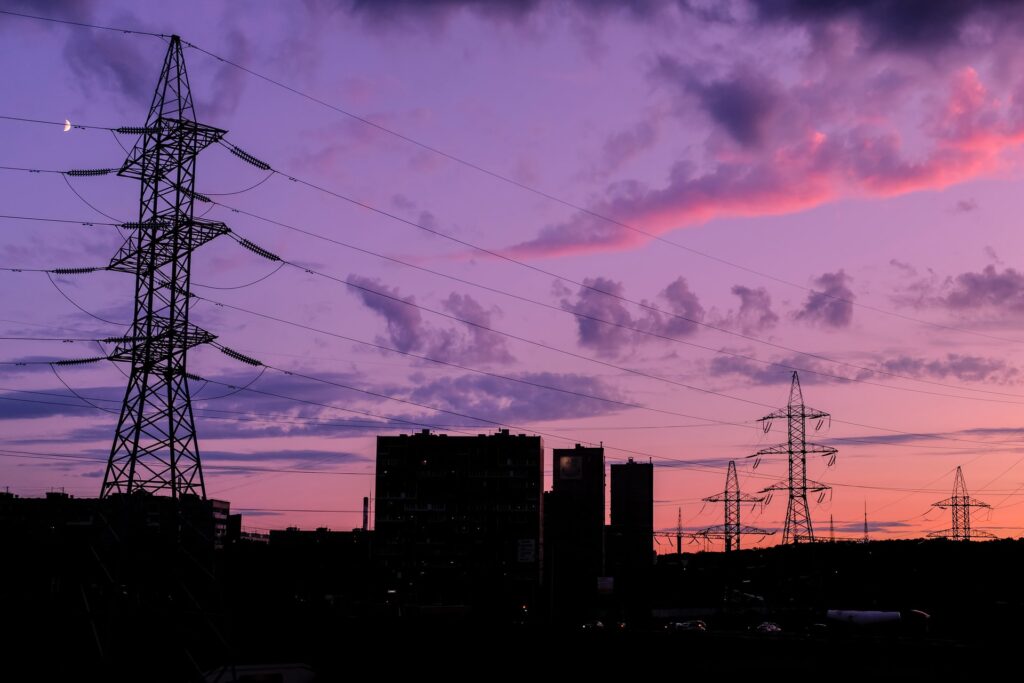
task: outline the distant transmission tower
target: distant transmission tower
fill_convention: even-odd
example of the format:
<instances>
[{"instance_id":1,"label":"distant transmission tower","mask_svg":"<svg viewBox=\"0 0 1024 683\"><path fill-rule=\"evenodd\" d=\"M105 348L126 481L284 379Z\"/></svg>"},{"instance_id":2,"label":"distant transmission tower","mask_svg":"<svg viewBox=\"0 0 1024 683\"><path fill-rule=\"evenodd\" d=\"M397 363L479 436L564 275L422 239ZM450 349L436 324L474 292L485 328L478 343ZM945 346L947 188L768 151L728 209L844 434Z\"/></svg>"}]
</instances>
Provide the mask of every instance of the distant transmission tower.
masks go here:
<instances>
[{"instance_id":1,"label":"distant transmission tower","mask_svg":"<svg viewBox=\"0 0 1024 683\"><path fill-rule=\"evenodd\" d=\"M189 323L190 276L191 254L197 247L229 231L223 223L194 219L196 157L201 150L221 139L226 131L196 123L180 38L172 35L145 127L118 131L142 135L119 171L120 176L139 179L141 186L139 222L128 226L134 231L110 262L110 270L135 273L135 304L131 332L112 352L111 359L132 365L100 497L115 493L166 492L175 498L187 493L206 497L186 370L187 350L215 339L213 335Z\"/></svg>"},{"instance_id":2,"label":"distant transmission tower","mask_svg":"<svg viewBox=\"0 0 1024 683\"><path fill-rule=\"evenodd\" d=\"M677 511L676 545L676 551L677 555L681 555L681 548L683 533L683 525L681 511L681 505Z\"/></svg>"},{"instance_id":3,"label":"distant transmission tower","mask_svg":"<svg viewBox=\"0 0 1024 683\"><path fill-rule=\"evenodd\" d=\"M776 484L761 490L761 493L788 491L788 506L784 532L783 543L793 543L814 542L814 536L807 498L807 492L819 492L822 496L831 487L806 479L806 455L813 454L829 457L829 466L833 463L837 452L835 448L806 442L806 420L818 420L818 427L830 414L804 405L798 374L794 370L787 408L772 413L760 419L767 433L773 420L786 418L788 428L788 442L762 449L750 457L760 458L765 455L784 454L788 456L788 480Z\"/></svg>"},{"instance_id":4,"label":"distant transmission tower","mask_svg":"<svg viewBox=\"0 0 1024 683\"><path fill-rule=\"evenodd\" d=\"M863 539L863 543L867 544L869 541L869 533L868 520L866 500L865 499L864 506L864 516Z\"/></svg>"},{"instance_id":5,"label":"distant transmission tower","mask_svg":"<svg viewBox=\"0 0 1024 683\"><path fill-rule=\"evenodd\" d=\"M951 508L952 528L930 533L929 537L944 537L956 541L969 541L973 538L995 538L995 536L985 531L972 529L970 517L971 508L990 508L990 505L969 496L966 486L961 467L957 466L952 497L935 503L932 506L944 509Z\"/></svg>"},{"instance_id":6,"label":"distant transmission tower","mask_svg":"<svg viewBox=\"0 0 1024 683\"><path fill-rule=\"evenodd\" d=\"M770 535L776 532L742 526L740 516L742 502L757 503L763 502L765 498L741 493L734 461L729 461L724 492L702 499L707 502L722 502L724 506L724 525L711 527L697 533L706 538L715 538L724 540L724 547L726 552L740 549L742 535Z\"/></svg>"}]
</instances>

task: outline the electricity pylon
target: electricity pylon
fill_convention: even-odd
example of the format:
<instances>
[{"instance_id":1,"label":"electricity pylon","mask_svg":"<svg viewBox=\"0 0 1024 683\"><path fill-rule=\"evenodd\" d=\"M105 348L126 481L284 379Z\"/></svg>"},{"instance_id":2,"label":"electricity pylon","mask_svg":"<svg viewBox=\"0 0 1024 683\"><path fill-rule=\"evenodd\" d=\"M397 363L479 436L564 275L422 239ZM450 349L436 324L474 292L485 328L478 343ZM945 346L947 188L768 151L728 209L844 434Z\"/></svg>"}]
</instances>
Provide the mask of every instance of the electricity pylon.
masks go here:
<instances>
[{"instance_id":1,"label":"electricity pylon","mask_svg":"<svg viewBox=\"0 0 1024 683\"><path fill-rule=\"evenodd\" d=\"M724 506L724 525L707 528L697 533L705 538L723 539L724 543L724 548L726 552L740 549L742 535L757 535L766 536L776 532L741 525L741 520L740 516L742 503L759 503L764 501L764 497L760 497L748 494L743 494L740 490L734 461L729 461L724 491L715 495L704 498L704 502L722 502Z\"/></svg>"},{"instance_id":2,"label":"electricity pylon","mask_svg":"<svg viewBox=\"0 0 1024 683\"><path fill-rule=\"evenodd\" d=\"M829 457L828 465L833 464L837 452L836 448L806 442L806 420L817 420L819 428L823 420L829 417L828 413L804 405L798 374L793 371L788 404L786 408L775 411L759 420L767 433L773 420L786 418L788 433L787 443L767 447L748 457L760 458L765 455L784 454L788 456L788 479L763 489L759 493L770 493L776 491L788 491L788 504L783 543L814 542L813 528L807 500L807 492L819 492L822 496L831 487L807 479L806 468L806 457L809 453ZM770 502L770 494L766 502Z\"/></svg>"},{"instance_id":3,"label":"electricity pylon","mask_svg":"<svg viewBox=\"0 0 1024 683\"><path fill-rule=\"evenodd\" d=\"M929 537L944 537L956 541L969 541L973 538L996 538L993 534L980 530L972 529L970 518L971 508L990 508L990 505L970 496L967 490L961 467L958 465L955 476L953 494L950 498L934 503L933 507L951 510L952 528L930 533Z\"/></svg>"},{"instance_id":4,"label":"electricity pylon","mask_svg":"<svg viewBox=\"0 0 1024 683\"><path fill-rule=\"evenodd\" d=\"M206 497L186 369L187 353L191 348L214 341L214 335L189 323L191 254L196 248L229 231L223 223L194 219L195 183L196 161L199 151L221 139L227 132L196 122L180 37L172 35L145 127L125 130L141 136L117 174L141 181L139 222L128 225L133 231L111 261L108 269L136 274L133 324L129 335L116 346L110 358L132 365L100 496L105 497L113 493L162 492L176 498L187 493Z\"/></svg>"}]
</instances>

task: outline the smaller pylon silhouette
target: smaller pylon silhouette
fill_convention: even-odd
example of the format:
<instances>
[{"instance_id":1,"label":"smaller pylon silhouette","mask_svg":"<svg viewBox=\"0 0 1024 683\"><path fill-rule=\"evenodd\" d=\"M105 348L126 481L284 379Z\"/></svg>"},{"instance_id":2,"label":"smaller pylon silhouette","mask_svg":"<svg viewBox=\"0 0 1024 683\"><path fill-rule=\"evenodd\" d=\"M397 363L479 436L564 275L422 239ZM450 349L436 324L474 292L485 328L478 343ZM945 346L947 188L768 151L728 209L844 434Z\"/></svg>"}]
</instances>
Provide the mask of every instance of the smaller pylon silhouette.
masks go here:
<instances>
[{"instance_id":1,"label":"smaller pylon silhouette","mask_svg":"<svg viewBox=\"0 0 1024 683\"><path fill-rule=\"evenodd\" d=\"M726 553L740 549L740 540L743 535L756 535L767 536L776 532L750 527L742 526L740 516L742 503L762 503L765 498L743 493L740 490L734 461L729 461L724 492L704 498L704 502L722 502L724 506L724 525L706 528L697 534L707 539L723 539Z\"/></svg>"},{"instance_id":2,"label":"smaller pylon silhouette","mask_svg":"<svg viewBox=\"0 0 1024 683\"><path fill-rule=\"evenodd\" d=\"M959 465L956 470L953 492L951 497L933 504L933 507L951 510L952 524L951 528L930 533L929 537L942 537L957 541L969 541L975 538L995 538L995 536L983 530L972 529L970 518L971 508L990 508L990 505L969 496L961 468Z\"/></svg>"},{"instance_id":3,"label":"smaller pylon silhouette","mask_svg":"<svg viewBox=\"0 0 1024 683\"><path fill-rule=\"evenodd\" d=\"M868 520L866 500L865 499L864 506L864 516L863 539L863 543L867 544L869 541L869 533Z\"/></svg>"},{"instance_id":4,"label":"smaller pylon silhouette","mask_svg":"<svg viewBox=\"0 0 1024 683\"><path fill-rule=\"evenodd\" d=\"M681 554L681 546L683 534L683 527L681 511L681 506L679 506L677 513L676 545L677 555Z\"/></svg>"},{"instance_id":5,"label":"smaller pylon silhouette","mask_svg":"<svg viewBox=\"0 0 1024 683\"><path fill-rule=\"evenodd\" d=\"M830 522L829 527L830 537L829 539L831 543L835 543L835 535L834 522L833 515L830 514Z\"/></svg>"}]
</instances>

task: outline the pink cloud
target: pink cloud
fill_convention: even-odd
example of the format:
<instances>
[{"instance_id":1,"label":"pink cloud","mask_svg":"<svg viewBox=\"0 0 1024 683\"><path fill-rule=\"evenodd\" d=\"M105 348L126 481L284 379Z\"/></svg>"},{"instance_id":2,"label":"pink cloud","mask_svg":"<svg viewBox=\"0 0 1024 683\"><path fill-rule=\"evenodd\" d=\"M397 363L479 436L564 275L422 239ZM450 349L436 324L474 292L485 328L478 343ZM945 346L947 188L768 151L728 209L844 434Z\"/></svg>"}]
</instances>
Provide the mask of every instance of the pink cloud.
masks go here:
<instances>
[{"instance_id":1,"label":"pink cloud","mask_svg":"<svg viewBox=\"0 0 1024 683\"><path fill-rule=\"evenodd\" d=\"M794 138L791 130L775 131L776 144L764 144L764 151L715 143L713 163L698 172L690 162L676 162L664 187L652 189L630 182L614 184L590 210L613 221L608 221L583 211L561 223L546 225L535 238L513 246L507 253L519 257L548 257L636 247L649 239L622 224L657 234L723 217L751 217L794 213L845 197L887 197L918 191L939 189L999 171L1003 149L1024 142L1024 122L1006 102L989 93L975 70L968 67L955 73L946 87L947 94L924 118L926 149L922 155L909 153L895 122L853 123L828 134L815 126L811 116L803 118L803 132ZM802 90L805 108L813 108L817 95ZM796 117L784 116L790 130Z\"/></svg>"}]
</instances>

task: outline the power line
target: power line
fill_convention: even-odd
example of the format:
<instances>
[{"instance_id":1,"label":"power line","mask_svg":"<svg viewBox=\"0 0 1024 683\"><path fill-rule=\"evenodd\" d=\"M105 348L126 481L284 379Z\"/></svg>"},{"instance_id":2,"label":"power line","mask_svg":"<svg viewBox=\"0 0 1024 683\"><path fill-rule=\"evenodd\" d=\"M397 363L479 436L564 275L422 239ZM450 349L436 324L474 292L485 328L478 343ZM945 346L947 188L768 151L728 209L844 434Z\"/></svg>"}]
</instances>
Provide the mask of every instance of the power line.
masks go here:
<instances>
[{"instance_id":1,"label":"power line","mask_svg":"<svg viewBox=\"0 0 1024 683\"><path fill-rule=\"evenodd\" d=\"M296 95L410 144L525 191L583 213L599 220L628 230L695 255L748 273L839 302L930 327L969 334L996 340L1022 343L1021 340L1009 339L969 329L927 321L841 297L776 276L685 245L604 214L487 168L411 137L281 82L188 41L183 41L184 44L219 61ZM286 176L298 182L302 181Z\"/></svg>"},{"instance_id":2,"label":"power line","mask_svg":"<svg viewBox=\"0 0 1024 683\"><path fill-rule=\"evenodd\" d=\"M0 219L16 220L53 223L73 224L88 227L101 226L121 227L121 225L116 223L95 221L89 221L69 219L53 218L0 214Z\"/></svg>"},{"instance_id":3,"label":"power line","mask_svg":"<svg viewBox=\"0 0 1024 683\"><path fill-rule=\"evenodd\" d=\"M298 468L283 468L267 467L256 465L232 465L204 464L204 468L214 470L239 471L243 473L253 472L289 474L307 474L349 476L374 476L375 472L327 470ZM68 454L50 453L44 453L0 448L0 457L19 457L45 459L77 460L91 462L105 463L107 459L102 459Z\"/></svg>"},{"instance_id":4,"label":"power line","mask_svg":"<svg viewBox=\"0 0 1024 683\"><path fill-rule=\"evenodd\" d=\"M638 375L701 392L764 407L773 407L767 404L708 389L700 388L657 375L627 368L538 342L467 320L362 286L347 282L296 264L289 264L304 271L320 275L358 289L475 327L540 347ZM967 443L978 443L989 447L993 443L938 435L929 435L845 420L834 420L839 423L903 435L927 438L936 438ZM343 336L288 321L195 295L197 299L205 300L218 306L233 309L282 322L333 336ZM998 443L1017 444L1024 442L1006 441ZM362 343L362 341L344 337L345 339Z\"/></svg>"},{"instance_id":5,"label":"power line","mask_svg":"<svg viewBox=\"0 0 1024 683\"><path fill-rule=\"evenodd\" d=\"M34 15L7 10L0 10L0 14L16 17L67 25L83 28L88 28L115 32L133 35L141 35L162 38L167 38L171 36L166 34L150 32L132 28L116 27L101 25L85 22L75 21Z\"/></svg>"},{"instance_id":6,"label":"power line","mask_svg":"<svg viewBox=\"0 0 1024 683\"><path fill-rule=\"evenodd\" d=\"M359 424L333 422L320 419L286 416L279 414L248 411L239 411L204 407L197 409L197 412L210 419L229 419L243 421L280 423L285 424L307 424L358 429L408 429L406 425L390 425L384 422L378 422ZM568 426L559 426L561 431L626 430L632 431L639 430L673 429L724 426L719 423L700 423L694 424L651 425L602 425L598 427ZM66 398L73 398L69 395L50 392L0 387L1 391ZM83 397L92 402L121 403L116 399L87 396ZM221 413L241 416L245 416L250 419L236 418L220 418L206 413ZM442 432L450 427L459 427L463 425L435 424L429 426ZM218 400L224 396L214 397L194 398L198 402ZM11 397L0 395L0 400L18 400ZM56 404L83 407L76 404ZM942 446L929 446L937 449ZM906 444L912 447L915 444Z\"/></svg>"},{"instance_id":7,"label":"power line","mask_svg":"<svg viewBox=\"0 0 1024 683\"><path fill-rule=\"evenodd\" d=\"M427 307L359 285L335 277L282 259L258 247L247 240L235 236L236 241L251 250L272 260L281 261L305 272L315 274L345 285L385 298L448 318L470 326L492 332L547 349L614 368L626 372L684 387L693 390L765 407L772 407L766 404L691 385L637 370L627 368L538 342L498 330ZM992 443L963 439L941 435L926 435L856 422L837 420L839 422L856 426L899 434L929 438L937 438L968 443L978 443L991 448ZM269 318L325 334L334 334L325 331L276 318L238 307L193 295L196 299L205 300L219 306L232 308L251 314ZM343 338L359 343L367 343L348 337ZM425 360L435 360L424 356ZM999 442L1003 443L1017 443L1015 442ZM467 371L473 369L466 367Z\"/></svg>"},{"instance_id":8,"label":"power line","mask_svg":"<svg viewBox=\"0 0 1024 683\"><path fill-rule=\"evenodd\" d=\"M303 180L281 173L229 143L224 144L244 160L251 159L255 163L289 179L417 228L554 278L564 280L580 287L639 307L655 314L662 315L788 352L874 374L961 391L991 395L1024 398L1024 395L981 389L920 378L831 358L817 353L807 352L675 313L557 274L460 239ZM365 249L294 226L202 197L215 206L337 245L408 267L579 318L624 329L647 336L790 371L795 370L840 381L853 382L887 389L948 398L1014 404L1020 402L947 394L878 383L855 377L847 377L809 368L766 360L741 353L707 346L633 326L566 309L503 290L447 274ZM285 261L289 265L310 273L338 281L350 286L355 285L318 271ZM67 173L63 171L0 166L0 169L34 172ZM370 289L374 294L407 304L403 299L391 297ZM273 272L250 283L255 284L271 276ZM247 241L232 235L235 240L246 246ZM429 309L424 309L448 317L452 317Z\"/></svg>"},{"instance_id":9,"label":"power line","mask_svg":"<svg viewBox=\"0 0 1024 683\"><path fill-rule=\"evenodd\" d=\"M417 270L571 316L626 330L646 336L684 345L718 354L737 358L790 371L796 370L840 381L853 382L893 390L911 392L944 397L991 402L1018 403L1014 402L952 395L873 382L860 378L837 375L820 370L761 359L747 354L708 346L634 326L567 309L511 292L438 271L328 237L305 229L214 201L212 203L233 212L334 244L361 253ZM1024 395L969 387L919 378L830 358L817 354L802 351L747 335L740 335L747 339L783 350L863 371L918 383L983 394L1023 398ZM636 303L669 316L674 315L644 304ZM585 286L570 279L552 274L554 277ZM676 316L690 323L696 321L683 316ZM611 295L634 304L632 299ZM311 269L301 266L297 266L308 273ZM727 331L713 325L716 330ZM598 288L596 292L607 293Z\"/></svg>"},{"instance_id":10,"label":"power line","mask_svg":"<svg viewBox=\"0 0 1024 683\"><path fill-rule=\"evenodd\" d=\"M361 414L407 425L428 428L474 436L474 432L418 421L381 415L367 411L359 410L258 389L244 388L245 391L310 405L314 405L332 410ZM675 464L668 467L668 471L677 468L681 468L720 473L723 469L687 460L604 444L605 448L622 452L628 454L664 460ZM937 490L922 488L881 486L835 482L831 482L832 486L870 490L909 492L923 494L932 494ZM557 434L539 431L528 427L509 425L503 425L511 428L570 442L577 440ZM275 371L309 380L332 384L332 381L268 366ZM404 402L408 401L345 385L347 389ZM203 379L209 383L221 385L228 388L241 389L235 385L215 380ZM749 472L747 476L763 479L773 479L771 475ZM36 403L50 403L50 402L0 397L0 400L12 400ZM495 421L468 415L468 419L495 424L500 424ZM52 403L61 406L87 408L96 407L78 404ZM422 405L426 409L451 413L455 411L447 411L430 406ZM994 489L992 493L1003 493Z\"/></svg>"},{"instance_id":11,"label":"power line","mask_svg":"<svg viewBox=\"0 0 1024 683\"><path fill-rule=\"evenodd\" d=\"M503 182L603 221L695 255L763 278L842 303L929 327L1013 343L1024 343L1020 340L1002 337L964 328L928 321L842 297L794 282L685 245L606 215L497 172L418 140L300 90L188 41L182 40L183 44L221 62L312 102L432 153ZM0 12L8 15L77 26L164 38L169 37L163 34L55 19L7 11ZM44 123L57 123L3 115L4 119ZM113 129L97 126L78 126L106 130ZM288 176L297 182L303 182Z\"/></svg>"},{"instance_id":12,"label":"power line","mask_svg":"<svg viewBox=\"0 0 1024 683\"><path fill-rule=\"evenodd\" d=\"M216 306L237 311L327 336L333 337L385 351L442 365L453 367L480 374L557 391L564 391L559 388L521 380L509 376L401 350L381 344L367 341L278 317L195 295L198 299L206 301ZM854 422L835 420L835 422L882 431L890 431L898 434L956 441L981 445L991 448L1003 444L1016 444L1023 443L1018 441L994 442L963 439L941 435L924 435ZM631 407L658 412L669 412L674 415L708 421L728 426L748 426L743 423L730 422L653 408L632 403ZM833 440L867 444L870 445L875 442L860 440L850 437L832 437ZM923 444L902 444L910 447L929 448L943 448L942 446ZM601 400L606 399L588 394L570 391L564 393L571 393ZM651 378L672 382L672 380L651 374ZM719 393L720 396L751 402L726 394ZM884 444L893 445L888 442L880 442ZM755 403L756 405L769 406Z\"/></svg>"},{"instance_id":13,"label":"power line","mask_svg":"<svg viewBox=\"0 0 1024 683\"><path fill-rule=\"evenodd\" d=\"M725 425L752 428L750 425L707 418L655 408L638 404L544 384L480 369L469 366L406 351L380 344L366 341L258 312L206 298L197 296L197 299L206 301L216 306L241 312L320 334L337 338L393 353L508 381L539 388L596 400L625 407L645 410L682 417L707 421Z\"/></svg>"},{"instance_id":14,"label":"power line","mask_svg":"<svg viewBox=\"0 0 1024 683\"><path fill-rule=\"evenodd\" d=\"M570 442L579 440L555 433L541 431L533 428L504 423L496 420L468 415L449 410L347 385L322 378L270 366L266 366L280 373L342 388L377 397L413 405L429 410L466 417L470 419L512 429L519 430ZM645 457L678 463L672 467L681 467L719 473L726 469L702 465L698 462L609 445L602 442L604 448L624 453L628 455ZM250 388L246 390L251 392L347 412L355 412L398 421L405 421L334 405ZM919 491L930 492L920 489L913 489L890 487L877 487L864 484L850 484L831 482L833 486L878 490ZM771 476L749 471L748 476L764 479L775 479ZM231 384L209 380L213 383L217 383L233 388ZM990 447L994 444L983 442L977 442Z\"/></svg>"},{"instance_id":15,"label":"power line","mask_svg":"<svg viewBox=\"0 0 1024 683\"><path fill-rule=\"evenodd\" d=\"M67 122L61 121L53 121L6 115L0 115L0 120L6 120L20 122L49 125L54 125L63 127L67 125ZM112 128L81 124L70 124L71 128L75 128L85 130L115 130ZM13 14L11 13L0 9L0 14Z\"/></svg>"}]
</instances>

